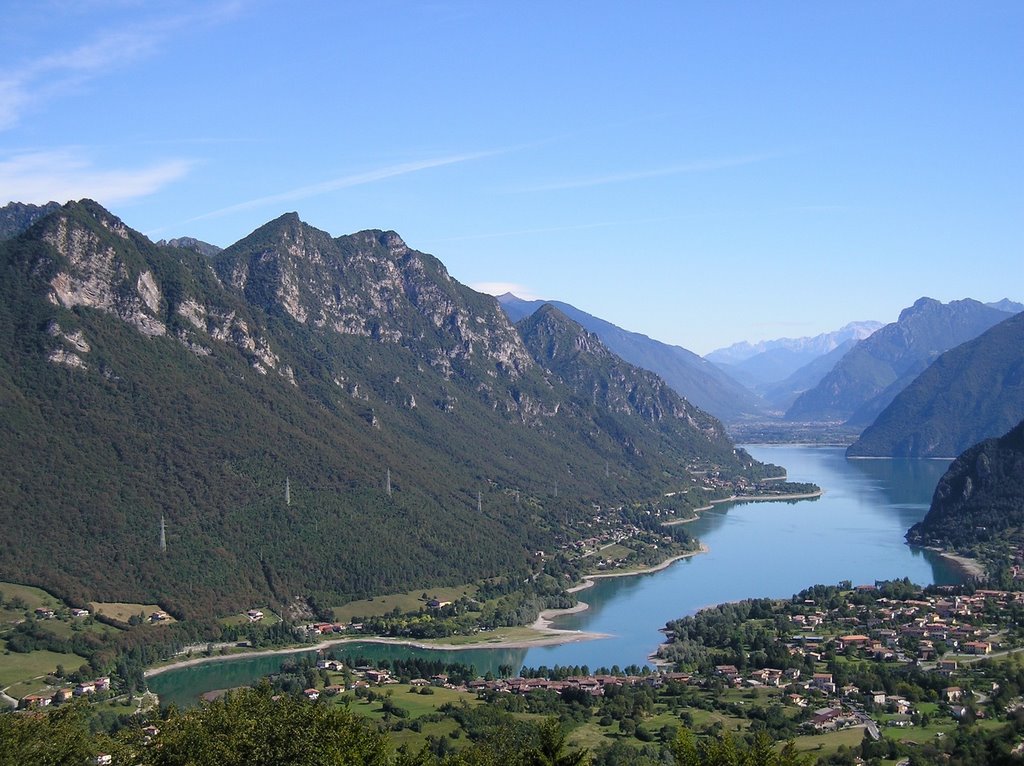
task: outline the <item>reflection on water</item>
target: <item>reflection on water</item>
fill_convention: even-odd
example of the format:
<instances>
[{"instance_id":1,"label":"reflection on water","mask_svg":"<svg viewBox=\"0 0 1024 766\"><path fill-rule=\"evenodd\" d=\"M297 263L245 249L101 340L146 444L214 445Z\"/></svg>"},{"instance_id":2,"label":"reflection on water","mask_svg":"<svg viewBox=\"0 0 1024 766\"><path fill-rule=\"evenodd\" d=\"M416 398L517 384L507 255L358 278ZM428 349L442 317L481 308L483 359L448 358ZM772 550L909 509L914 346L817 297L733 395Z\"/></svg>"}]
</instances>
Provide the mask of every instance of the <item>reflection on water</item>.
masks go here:
<instances>
[{"instance_id":1,"label":"reflection on water","mask_svg":"<svg viewBox=\"0 0 1024 766\"><path fill-rule=\"evenodd\" d=\"M884 502L900 514L904 526L908 528L923 517L922 508L926 512L936 485L952 461L943 459L914 460L910 459L858 459L847 461L852 473L856 472L862 476L870 490L880 493L885 498Z\"/></svg>"},{"instance_id":2,"label":"reflection on water","mask_svg":"<svg viewBox=\"0 0 1024 766\"><path fill-rule=\"evenodd\" d=\"M578 595L592 608L557 619L557 628L610 634L610 638L525 650L478 649L443 652L359 643L359 653L376 658L416 655L475 665L479 672L497 672L498 666L588 665L592 668L643 664L664 638L658 631L669 621L709 605L751 597L787 597L810 585L848 580L856 584L906 577L921 584L961 582L961 573L933 553L906 547L903 536L907 528L924 517L937 481L948 465L944 461L882 460L847 461L841 448L774 445L747 448L758 459L787 467L790 480L818 483L826 493L815 501L783 501L719 505L686 528L710 547L710 552L675 563L661 572L631 577L601 579ZM280 657L238 661L171 672L151 680L155 691L185 701L206 690L248 683L279 668Z\"/></svg>"},{"instance_id":3,"label":"reflection on water","mask_svg":"<svg viewBox=\"0 0 1024 766\"><path fill-rule=\"evenodd\" d=\"M265 676L278 672L283 662L298 657L316 657L316 649L207 663L166 672L149 679L150 689L159 695L162 704L191 705L204 692L253 684ZM480 675L490 672L497 675L502 664L510 666L517 672L522 667L526 654L526 649L485 649L444 651L366 642L332 646L326 650L355 659L364 658L371 662L412 657L418 657L450 663L461 663L474 666Z\"/></svg>"}]
</instances>

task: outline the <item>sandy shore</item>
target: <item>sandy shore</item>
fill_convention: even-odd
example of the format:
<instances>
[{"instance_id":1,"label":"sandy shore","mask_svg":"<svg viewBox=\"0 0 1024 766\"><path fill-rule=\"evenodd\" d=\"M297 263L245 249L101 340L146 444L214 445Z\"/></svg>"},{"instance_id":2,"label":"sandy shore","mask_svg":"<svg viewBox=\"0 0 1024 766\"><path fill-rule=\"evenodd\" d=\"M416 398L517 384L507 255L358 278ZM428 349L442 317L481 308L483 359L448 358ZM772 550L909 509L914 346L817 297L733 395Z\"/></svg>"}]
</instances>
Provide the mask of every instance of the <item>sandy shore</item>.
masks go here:
<instances>
[{"instance_id":1,"label":"sandy shore","mask_svg":"<svg viewBox=\"0 0 1024 766\"><path fill-rule=\"evenodd\" d=\"M977 559L964 556L937 548L929 547L928 550L932 550L938 554L943 558L951 562L969 576L979 578L984 578L987 573L982 563Z\"/></svg>"},{"instance_id":2,"label":"sandy shore","mask_svg":"<svg viewBox=\"0 0 1024 766\"><path fill-rule=\"evenodd\" d=\"M377 643L411 647L430 650L451 651L482 649L514 649L556 645L572 642L605 638L606 634L555 629L542 627L535 638L487 641L463 644L436 644L384 637L349 637L318 642L314 644L262 650L257 650L205 657L194 657L147 669L143 672L146 679L176 669L211 663L263 656L295 654L326 649L334 646L358 643ZM588 608L585 603L569 610L546 610L552 612L581 611Z\"/></svg>"},{"instance_id":3,"label":"sandy shore","mask_svg":"<svg viewBox=\"0 0 1024 766\"><path fill-rule=\"evenodd\" d=\"M554 629L550 627L553 620L562 615L578 613L589 609L589 604L581 601L571 608L551 609L543 610L532 625L530 626L532 630L549 632L554 634L571 635L580 635L580 632ZM582 585L570 590L572 592L592 585L592 582L586 585ZM600 634L589 634L596 637Z\"/></svg>"},{"instance_id":4,"label":"sandy shore","mask_svg":"<svg viewBox=\"0 0 1024 766\"><path fill-rule=\"evenodd\" d=\"M586 575L582 584L569 588L567 592L575 592L592 586L594 580L606 578L633 576L657 572L665 569L677 561L703 553L707 553L710 549L701 542L699 550L690 551L670 558L654 566L639 570L608 572Z\"/></svg>"},{"instance_id":5,"label":"sandy shore","mask_svg":"<svg viewBox=\"0 0 1024 766\"><path fill-rule=\"evenodd\" d=\"M708 552L709 548L701 542L699 549L672 557L657 565L640 570L601 573L586 575L581 583L566 589L566 593L576 593L594 586L597 579L633 576L657 572L665 569L675 562L702 553ZM553 619L562 614L569 614L581 612L590 607L584 602L579 602L576 606L564 609L555 609L543 610L531 627L535 629L577 635L575 631L562 631L549 627ZM603 637L603 634L590 634L596 637Z\"/></svg>"},{"instance_id":6,"label":"sandy shore","mask_svg":"<svg viewBox=\"0 0 1024 766\"><path fill-rule=\"evenodd\" d=\"M556 645L605 638L607 634L551 628L551 621L560 615L580 612L590 608L588 604L581 602L572 608L544 610L529 628L536 632L536 636L520 639L482 641L474 643L457 644L429 643L383 637L349 637L324 641L304 646L249 651L205 657L194 657L147 669L143 674L147 678L177 669L205 664L253 657L292 654L318 650L351 643L380 643L434 650L451 651L478 649L517 649ZM593 586L598 578L631 576L661 571L676 561L701 553L707 552L708 548L702 544L699 550L675 556L653 567L635 571L602 573L587 576L583 582L566 591L577 592Z\"/></svg>"},{"instance_id":7,"label":"sandy shore","mask_svg":"<svg viewBox=\"0 0 1024 766\"><path fill-rule=\"evenodd\" d=\"M708 505L694 510L695 514L694 516L680 519L676 519L669 521L663 523L663 526L672 526L694 522L700 519L700 513L713 509L713 505Z\"/></svg>"}]
</instances>

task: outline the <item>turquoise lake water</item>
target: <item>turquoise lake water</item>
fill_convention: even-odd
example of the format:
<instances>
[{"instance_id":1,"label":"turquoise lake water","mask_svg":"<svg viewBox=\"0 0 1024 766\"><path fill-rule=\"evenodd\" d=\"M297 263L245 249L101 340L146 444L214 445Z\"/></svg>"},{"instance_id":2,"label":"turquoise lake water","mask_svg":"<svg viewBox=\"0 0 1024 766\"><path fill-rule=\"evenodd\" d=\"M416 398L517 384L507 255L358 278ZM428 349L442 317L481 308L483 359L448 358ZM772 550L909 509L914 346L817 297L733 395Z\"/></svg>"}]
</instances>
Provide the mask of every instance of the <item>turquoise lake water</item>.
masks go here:
<instances>
[{"instance_id":1,"label":"turquoise lake water","mask_svg":"<svg viewBox=\"0 0 1024 766\"><path fill-rule=\"evenodd\" d=\"M498 666L588 665L592 668L644 664L663 638L659 630L669 620L693 613L704 606L751 597L787 597L809 585L849 580L856 584L906 577L920 584L961 582L961 572L930 551L909 548L904 542L903 533L926 514L936 483L949 464L943 460L846 460L842 448L774 445L746 448L758 459L786 467L790 480L815 482L826 494L814 500L722 504L687 526L711 551L676 563L659 572L639 576L600 579L578 596L591 606L588 610L559 618L553 627L609 634L609 638L527 649L426 650L371 644L352 644L343 651L378 659L414 655L474 664L480 673L497 672ZM219 662L167 672L150 680L150 686L164 701L188 704L205 691L247 684L280 668L281 655Z\"/></svg>"}]
</instances>

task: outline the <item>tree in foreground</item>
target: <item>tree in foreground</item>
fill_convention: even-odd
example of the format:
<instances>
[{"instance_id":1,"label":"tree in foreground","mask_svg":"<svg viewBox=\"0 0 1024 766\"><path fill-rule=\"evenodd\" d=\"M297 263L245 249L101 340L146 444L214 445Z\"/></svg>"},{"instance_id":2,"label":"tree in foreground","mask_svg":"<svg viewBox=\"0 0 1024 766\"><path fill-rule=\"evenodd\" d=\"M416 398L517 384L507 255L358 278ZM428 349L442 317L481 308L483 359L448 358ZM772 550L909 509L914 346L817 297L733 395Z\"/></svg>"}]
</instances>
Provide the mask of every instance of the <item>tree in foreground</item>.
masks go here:
<instances>
[{"instance_id":1,"label":"tree in foreground","mask_svg":"<svg viewBox=\"0 0 1024 766\"><path fill-rule=\"evenodd\" d=\"M237 690L208 705L180 713L174 712L160 724L160 733L154 741L139 750L140 762L146 766L340 766L385 766L390 763L387 738L368 721L342 707L312 703L292 695L273 696L266 684L254 689Z\"/></svg>"},{"instance_id":2,"label":"tree in foreground","mask_svg":"<svg viewBox=\"0 0 1024 766\"><path fill-rule=\"evenodd\" d=\"M763 732L757 733L748 745L728 734L698 742L692 732L682 727L678 732L670 747L676 766L805 766L812 760L809 756L799 753L791 740L778 751L768 735Z\"/></svg>"},{"instance_id":3,"label":"tree in foreground","mask_svg":"<svg viewBox=\"0 0 1024 766\"><path fill-rule=\"evenodd\" d=\"M103 746L102 740L93 736L89 730L87 705L82 703L62 707L56 711L24 714L0 714L0 766L23 766L28 763L37 766L72 766L93 763L95 756Z\"/></svg>"}]
</instances>

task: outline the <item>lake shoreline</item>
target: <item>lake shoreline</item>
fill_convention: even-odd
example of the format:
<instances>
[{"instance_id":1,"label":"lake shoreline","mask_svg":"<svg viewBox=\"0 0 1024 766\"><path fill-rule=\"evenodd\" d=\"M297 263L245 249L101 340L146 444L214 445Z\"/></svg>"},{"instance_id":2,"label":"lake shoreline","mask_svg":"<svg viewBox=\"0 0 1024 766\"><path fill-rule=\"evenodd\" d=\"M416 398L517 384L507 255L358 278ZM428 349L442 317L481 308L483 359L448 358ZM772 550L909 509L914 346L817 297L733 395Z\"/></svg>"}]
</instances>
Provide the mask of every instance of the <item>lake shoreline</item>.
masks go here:
<instances>
[{"instance_id":1,"label":"lake shoreline","mask_svg":"<svg viewBox=\"0 0 1024 766\"><path fill-rule=\"evenodd\" d=\"M226 655L190 658L144 670L144 677L149 678L174 670L206 664L265 656L295 654L316 651L329 647L355 643L374 643L409 647L427 650L454 651L481 649L525 649L566 644L608 638L608 634L584 631L566 630L550 627L552 621L561 615L582 612L589 608L589 604L581 602L570 608L543 610L535 621L529 627L538 634L529 638L478 642L461 644L441 643L436 644L410 640L385 637L349 637L324 641L304 647L288 647L240 652ZM700 549L671 557L657 565L637 571L601 573L586 576L582 582L568 589L569 594L594 586L595 579L641 575L661 571L677 561L709 551L702 543Z\"/></svg>"},{"instance_id":2,"label":"lake shoreline","mask_svg":"<svg viewBox=\"0 0 1024 766\"><path fill-rule=\"evenodd\" d=\"M987 574L984 566L978 559L968 557L949 551L944 550L940 548L928 546L924 549L932 551L961 570L966 575L973 578L984 578Z\"/></svg>"},{"instance_id":3,"label":"lake shoreline","mask_svg":"<svg viewBox=\"0 0 1024 766\"><path fill-rule=\"evenodd\" d=\"M662 526L671 526L699 521L700 513L713 510L716 505L734 502L758 502L791 501L820 498L825 494L824 490L820 489L813 492L776 495L734 495L729 497L709 501L708 505L694 509L695 516L664 522Z\"/></svg>"},{"instance_id":4,"label":"lake shoreline","mask_svg":"<svg viewBox=\"0 0 1024 766\"><path fill-rule=\"evenodd\" d=\"M611 569L564 583L588 606L576 604L571 614L545 610L540 632L527 626L443 639L457 645L396 639L370 640L348 633L349 648L334 648L336 654L363 654L371 657L424 656L439 662L467 662L496 671L498 661L533 667L587 663L591 667L609 667L614 663L650 663L665 637L659 633L667 622L707 606L755 597L787 597L814 582L872 581L905 577L919 583L958 584L967 580L962 567L932 551L923 557L904 543L905 530L924 510L939 476L935 461L916 461L912 470L871 469L871 462L846 462L839 450L821 449L765 448L763 459L792 467L792 475L826 488L823 500L784 502L762 508L741 499L723 498L699 518L693 534L714 551L691 567L660 563L661 574L623 579L642 572ZM174 696L246 682L248 669L274 673L280 663L279 654L328 649L326 644L295 645L272 656L246 660L241 654L257 647L229 648L239 654L202 658L212 664L159 676L151 683ZM805 550L798 561L777 556L779 541ZM599 641L587 631L612 634ZM761 496L753 501L770 502L780 496ZM187 658L179 654L165 668ZM559 634L551 628L577 628ZM895 469L905 468L899 460L894 462Z\"/></svg>"},{"instance_id":5,"label":"lake shoreline","mask_svg":"<svg viewBox=\"0 0 1024 766\"><path fill-rule=\"evenodd\" d=\"M248 651L219 656L195 657L144 670L144 678L150 678L174 670L208 664L267 656L297 654L320 651L327 648L349 644L362 644L369 643L409 647L426 650L455 651L482 649L526 649L535 647L557 645L580 641L604 638L607 634L579 631L565 631L549 628L535 638L518 640L514 639L464 644L432 644L405 639L394 639L386 637L349 637L319 642L313 645Z\"/></svg>"}]
</instances>

